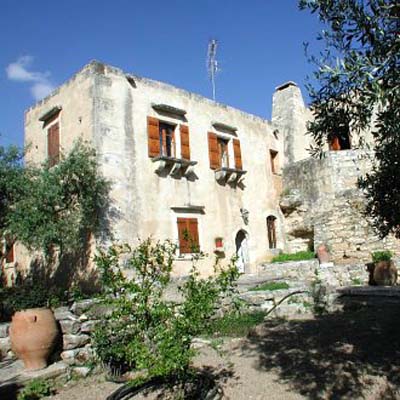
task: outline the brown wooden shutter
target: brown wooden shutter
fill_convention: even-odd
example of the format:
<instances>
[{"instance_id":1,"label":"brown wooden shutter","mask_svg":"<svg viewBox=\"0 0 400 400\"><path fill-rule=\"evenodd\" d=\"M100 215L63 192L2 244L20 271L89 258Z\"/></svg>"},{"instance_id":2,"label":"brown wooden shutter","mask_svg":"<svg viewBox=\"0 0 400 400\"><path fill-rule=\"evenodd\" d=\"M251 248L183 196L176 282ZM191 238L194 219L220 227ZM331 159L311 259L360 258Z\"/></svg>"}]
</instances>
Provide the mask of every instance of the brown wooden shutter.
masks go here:
<instances>
[{"instance_id":1,"label":"brown wooden shutter","mask_svg":"<svg viewBox=\"0 0 400 400\"><path fill-rule=\"evenodd\" d=\"M191 218L192 219L188 219L189 234L190 240L190 244L191 252L197 253L200 249L199 241L198 228L198 223L197 219Z\"/></svg>"},{"instance_id":2,"label":"brown wooden shutter","mask_svg":"<svg viewBox=\"0 0 400 400\"><path fill-rule=\"evenodd\" d=\"M56 165L59 161L60 154L59 125L58 123L53 124L48 130L48 153L49 165L52 166Z\"/></svg>"},{"instance_id":3,"label":"brown wooden shutter","mask_svg":"<svg viewBox=\"0 0 400 400\"><path fill-rule=\"evenodd\" d=\"M209 155L210 163L210 168L212 169L216 169L220 168L221 164L220 162L220 158L218 146L218 142L217 135L209 131L208 136Z\"/></svg>"},{"instance_id":4,"label":"brown wooden shutter","mask_svg":"<svg viewBox=\"0 0 400 400\"><path fill-rule=\"evenodd\" d=\"M241 150L240 145L240 141L237 139L233 139L233 145L235 164L235 168L241 170L243 166L242 165Z\"/></svg>"},{"instance_id":5,"label":"brown wooden shutter","mask_svg":"<svg viewBox=\"0 0 400 400\"><path fill-rule=\"evenodd\" d=\"M188 126L184 125L180 125L180 129L181 149L181 158L185 159L190 160L190 145L189 134L189 130Z\"/></svg>"},{"instance_id":6,"label":"brown wooden shutter","mask_svg":"<svg viewBox=\"0 0 400 400\"><path fill-rule=\"evenodd\" d=\"M198 224L197 219L193 218L178 218L177 221L178 226L178 230L179 246L180 254L185 254L190 253L199 252L200 248L199 245Z\"/></svg>"},{"instance_id":7,"label":"brown wooden shutter","mask_svg":"<svg viewBox=\"0 0 400 400\"><path fill-rule=\"evenodd\" d=\"M191 253L190 247L190 243L188 239L189 235L188 223L186 218L178 218L177 221L178 226L178 230L179 248L180 254Z\"/></svg>"},{"instance_id":8,"label":"brown wooden shutter","mask_svg":"<svg viewBox=\"0 0 400 400\"><path fill-rule=\"evenodd\" d=\"M149 157L155 157L160 155L160 140L159 123L158 119L152 117L148 117L147 119L148 127L148 153Z\"/></svg>"}]
</instances>

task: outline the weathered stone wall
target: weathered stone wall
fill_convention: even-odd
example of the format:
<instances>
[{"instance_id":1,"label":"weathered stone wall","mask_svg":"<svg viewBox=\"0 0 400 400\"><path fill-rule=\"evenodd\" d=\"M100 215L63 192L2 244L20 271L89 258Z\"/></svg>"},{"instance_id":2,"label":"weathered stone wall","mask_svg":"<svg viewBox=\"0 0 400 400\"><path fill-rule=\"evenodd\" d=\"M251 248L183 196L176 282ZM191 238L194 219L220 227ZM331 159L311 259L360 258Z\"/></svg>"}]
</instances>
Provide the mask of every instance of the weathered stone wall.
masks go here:
<instances>
[{"instance_id":1,"label":"weathered stone wall","mask_svg":"<svg viewBox=\"0 0 400 400\"><path fill-rule=\"evenodd\" d=\"M398 255L399 251L398 243L392 236L380 241L375 233L368 219L364 216L365 198L363 194L357 187L357 180L371 168L371 159L372 153L359 150L327 151L322 159L311 158L294 163L285 167L283 174L284 190L281 199L281 207L285 217L285 224L288 252L304 250L312 244L316 248L321 244L327 245L335 263L347 263L359 260L365 262L371 259L370 253L376 250L389 249Z\"/></svg>"},{"instance_id":2,"label":"weathered stone wall","mask_svg":"<svg viewBox=\"0 0 400 400\"><path fill-rule=\"evenodd\" d=\"M282 317L288 317L300 314L312 313L315 309L317 302L321 302L327 310L336 308L335 302L338 296L337 289L341 287L360 285L367 286L369 277L365 264L356 264L336 265L332 263L319 264L318 259L302 261L279 263L267 263L260 265L256 281L243 277L240 284L241 290L241 297L249 306L250 310L257 310L272 311L271 316ZM272 290L254 290L254 287L263 283L270 283L273 282L285 283L290 287L286 289ZM320 295L316 290L321 290ZM280 305L273 309L276 305Z\"/></svg>"}]
</instances>

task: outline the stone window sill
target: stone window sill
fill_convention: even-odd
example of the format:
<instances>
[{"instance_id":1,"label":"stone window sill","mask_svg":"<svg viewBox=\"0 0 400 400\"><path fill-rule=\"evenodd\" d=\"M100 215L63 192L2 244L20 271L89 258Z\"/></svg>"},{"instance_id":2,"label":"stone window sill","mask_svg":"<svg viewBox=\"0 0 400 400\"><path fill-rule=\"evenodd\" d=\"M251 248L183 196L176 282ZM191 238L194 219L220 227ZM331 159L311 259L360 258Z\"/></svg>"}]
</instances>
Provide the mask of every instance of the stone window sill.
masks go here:
<instances>
[{"instance_id":1,"label":"stone window sill","mask_svg":"<svg viewBox=\"0 0 400 400\"><path fill-rule=\"evenodd\" d=\"M156 165L155 172L158 173L162 173L167 172L167 175L176 176L184 176L188 177L190 175L194 173L194 167L197 163L197 161L193 161L185 159L181 159L173 157L163 156L159 156L152 159L152 162Z\"/></svg>"},{"instance_id":2,"label":"stone window sill","mask_svg":"<svg viewBox=\"0 0 400 400\"><path fill-rule=\"evenodd\" d=\"M205 258L205 256L201 256L197 253L184 253L186 254L179 255L174 258L175 261L192 261L194 257L195 258L199 260L201 260Z\"/></svg>"},{"instance_id":3,"label":"stone window sill","mask_svg":"<svg viewBox=\"0 0 400 400\"><path fill-rule=\"evenodd\" d=\"M223 167L221 168L216 170L215 172L215 176L216 180L220 183L226 183L237 184L243 180L243 176L248 172L240 169Z\"/></svg>"}]
</instances>

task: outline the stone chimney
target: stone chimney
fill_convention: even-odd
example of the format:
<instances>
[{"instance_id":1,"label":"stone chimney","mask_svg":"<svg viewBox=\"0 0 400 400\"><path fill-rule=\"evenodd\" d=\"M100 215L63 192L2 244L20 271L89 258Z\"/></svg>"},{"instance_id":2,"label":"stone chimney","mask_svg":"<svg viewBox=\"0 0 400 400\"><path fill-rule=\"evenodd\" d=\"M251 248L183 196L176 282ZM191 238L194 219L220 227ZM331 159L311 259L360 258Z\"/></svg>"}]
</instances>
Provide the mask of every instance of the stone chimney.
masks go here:
<instances>
[{"instance_id":1,"label":"stone chimney","mask_svg":"<svg viewBox=\"0 0 400 400\"><path fill-rule=\"evenodd\" d=\"M305 106L303 98L300 89L295 82L290 81L281 85L276 88L273 96L272 115L272 122L284 140L284 164L292 163L309 157L308 149L311 142L311 137L305 134L307 130L306 126L307 122L311 117L311 113Z\"/></svg>"}]
</instances>

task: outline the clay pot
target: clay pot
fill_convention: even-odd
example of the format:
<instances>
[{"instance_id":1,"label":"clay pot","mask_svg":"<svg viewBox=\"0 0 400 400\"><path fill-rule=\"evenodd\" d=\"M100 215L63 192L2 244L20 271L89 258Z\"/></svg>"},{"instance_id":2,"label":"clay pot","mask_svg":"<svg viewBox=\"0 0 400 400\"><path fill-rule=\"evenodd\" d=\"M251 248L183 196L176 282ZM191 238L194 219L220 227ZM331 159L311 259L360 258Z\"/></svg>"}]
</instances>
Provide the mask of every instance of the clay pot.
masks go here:
<instances>
[{"instance_id":1,"label":"clay pot","mask_svg":"<svg viewBox=\"0 0 400 400\"><path fill-rule=\"evenodd\" d=\"M330 256L327 247L323 244L321 244L317 249L317 257L319 261L320 264L329 263L330 261Z\"/></svg>"},{"instance_id":2,"label":"clay pot","mask_svg":"<svg viewBox=\"0 0 400 400\"><path fill-rule=\"evenodd\" d=\"M369 272L369 285L386 286L392 286L396 284L397 280L397 269L393 262L394 261L380 261L376 263L370 263L366 264Z\"/></svg>"},{"instance_id":3,"label":"clay pot","mask_svg":"<svg viewBox=\"0 0 400 400\"><path fill-rule=\"evenodd\" d=\"M55 344L58 333L58 328L53 313L50 309L42 308L36 308L34 309L29 309L17 312L13 315L10 330L11 348L18 358L23 360L25 368L29 370L35 370L47 367L47 360Z\"/></svg>"}]
</instances>

